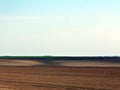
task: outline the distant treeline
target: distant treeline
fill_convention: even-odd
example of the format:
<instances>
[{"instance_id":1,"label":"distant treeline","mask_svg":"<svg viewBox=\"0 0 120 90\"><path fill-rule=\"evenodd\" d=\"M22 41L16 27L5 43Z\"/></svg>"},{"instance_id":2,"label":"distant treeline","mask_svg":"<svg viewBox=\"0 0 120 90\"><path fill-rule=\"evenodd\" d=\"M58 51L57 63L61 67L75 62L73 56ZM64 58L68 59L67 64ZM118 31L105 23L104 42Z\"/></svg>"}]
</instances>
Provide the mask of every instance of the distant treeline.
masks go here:
<instances>
[{"instance_id":1,"label":"distant treeline","mask_svg":"<svg viewBox=\"0 0 120 90\"><path fill-rule=\"evenodd\" d=\"M95 60L100 61L98 60L103 61L116 61L120 62L120 57L118 56L0 56L0 59L16 59L21 60L19 59L30 60L92 60L97 61Z\"/></svg>"}]
</instances>

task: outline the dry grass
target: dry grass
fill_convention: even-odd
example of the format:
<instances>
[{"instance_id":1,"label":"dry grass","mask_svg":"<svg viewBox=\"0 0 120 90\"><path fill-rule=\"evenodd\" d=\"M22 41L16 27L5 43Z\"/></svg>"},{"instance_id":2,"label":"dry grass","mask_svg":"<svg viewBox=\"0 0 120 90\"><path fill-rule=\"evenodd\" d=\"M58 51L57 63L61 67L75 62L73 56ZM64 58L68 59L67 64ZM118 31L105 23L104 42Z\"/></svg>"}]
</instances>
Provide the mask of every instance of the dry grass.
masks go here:
<instances>
[{"instance_id":1,"label":"dry grass","mask_svg":"<svg viewBox=\"0 0 120 90\"><path fill-rule=\"evenodd\" d=\"M110 67L104 68L84 68L60 67L7 67L1 66L0 69L0 90L120 90L120 68L108 68Z\"/></svg>"},{"instance_id":2,"label":"dry grass","mask_svg":"<svg viewBox=\"0 0 120 90\"><path fill-rule=\"evenodd\" d=\"M84 60L56 60L58 61L52 60L44 60L46 61L42 60L21 60L13 59L15 60L9 59L0 59L0 66L62 66L77 67L120 67L120 63L116 62L112 63L114 62L105 62L101 61L97 60L99 61L95 61L89 60L90 61Z\"/></svg>"}]
</instances>

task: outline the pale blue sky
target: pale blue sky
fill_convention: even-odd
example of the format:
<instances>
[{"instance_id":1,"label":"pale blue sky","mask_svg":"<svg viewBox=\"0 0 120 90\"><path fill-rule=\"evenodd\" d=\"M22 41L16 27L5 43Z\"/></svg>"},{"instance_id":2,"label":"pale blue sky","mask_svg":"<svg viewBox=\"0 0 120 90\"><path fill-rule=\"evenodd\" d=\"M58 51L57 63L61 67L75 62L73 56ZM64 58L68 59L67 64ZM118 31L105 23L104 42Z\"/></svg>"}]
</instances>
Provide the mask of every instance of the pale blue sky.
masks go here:
<instances>
[{"instance_id":1,"label":"pale blue sky","mask_svg":"<svg viewBox=\"0 0 120 90\"><path fill-rule=\"evenodd\" d=\"M29 15L27 16L32 15L39 16L43 15L45 16L54 15L52 16L57 15L71 15L69 16L74 15L76 16L81 15L85 16L94 15L92 16L97 15L112 15L119 16L120 14L120 1L118 0L0 0L0 14L3 15Z\"/></svg>"},{"instance_id":2,"label":"pale blue sky","mask_svg":"<svg viewBox=\"0 0 120 90\"><path fill-rule=\"evenodd\" d=\"M75 56L77 55L81 56L86 55L93 55L91 56L98 55L120 55L120 1L118 0L0 0L0 55L71 55Z\"/></svg>"}]
</instances>

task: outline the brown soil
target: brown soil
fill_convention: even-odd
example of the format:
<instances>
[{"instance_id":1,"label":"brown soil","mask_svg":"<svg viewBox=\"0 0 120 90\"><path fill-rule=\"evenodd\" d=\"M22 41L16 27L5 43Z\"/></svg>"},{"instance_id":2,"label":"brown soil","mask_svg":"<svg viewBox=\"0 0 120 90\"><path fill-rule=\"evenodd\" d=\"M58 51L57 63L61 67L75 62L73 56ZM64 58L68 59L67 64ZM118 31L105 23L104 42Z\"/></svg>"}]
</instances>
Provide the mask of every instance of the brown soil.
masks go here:
<instances>
[{"instance_id":1,"label":"brown soil","mask_svg":"<svg viewBox=\"0 0 120 90\"><path fill-rule=\"evenodd\" d=\"M73 68L75 67L13 67L1 66L0 69L0 90L120 90L120 69L119 67L113 68L106 67L102 68L86 68L80 67L82 68L77 67Z\"/></svg>"}]
</instances>

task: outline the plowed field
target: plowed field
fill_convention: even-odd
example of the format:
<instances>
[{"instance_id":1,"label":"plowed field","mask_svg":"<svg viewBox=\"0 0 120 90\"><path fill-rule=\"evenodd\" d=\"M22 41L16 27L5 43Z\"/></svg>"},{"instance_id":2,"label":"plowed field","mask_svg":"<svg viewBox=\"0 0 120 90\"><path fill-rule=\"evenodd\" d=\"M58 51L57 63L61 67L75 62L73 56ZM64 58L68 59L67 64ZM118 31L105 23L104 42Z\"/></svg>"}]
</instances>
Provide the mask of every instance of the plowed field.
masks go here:
<instances>
[{"instance_id":1,"label":"plowed field","mask_svg":"<svg viewBox=\"0 0 120 90\"><path fill-rule=\"evenodd\" d=\"M30 67L32 66L27 67L21 66L23 67L17 67L1 66L0 69L0 90L120 90L120 69L119 67L113 68L107 67L101 68L103 67L97 68L93 67L95 68L73 67Z\"/></svg>"}]
</instances>

